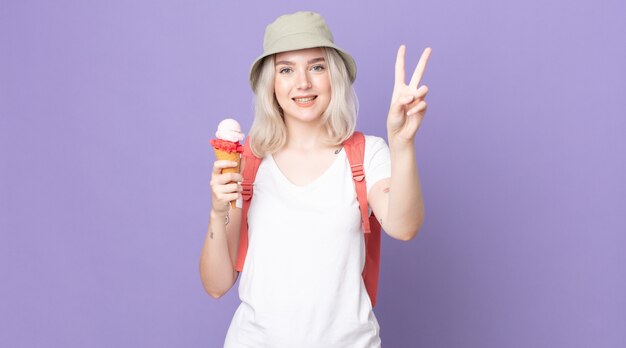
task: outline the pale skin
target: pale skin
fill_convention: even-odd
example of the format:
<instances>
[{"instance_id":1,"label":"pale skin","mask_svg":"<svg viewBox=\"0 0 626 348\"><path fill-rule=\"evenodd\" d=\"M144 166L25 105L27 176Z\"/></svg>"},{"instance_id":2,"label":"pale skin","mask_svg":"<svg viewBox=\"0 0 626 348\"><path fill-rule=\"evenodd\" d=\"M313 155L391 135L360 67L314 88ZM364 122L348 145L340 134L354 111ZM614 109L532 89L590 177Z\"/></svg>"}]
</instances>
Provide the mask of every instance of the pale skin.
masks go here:
<instances>
[{"instance_id":1,"label":"pale skin","mask_svg":"<svg viewBox=\"0 0 626 348\"><path fill-rule=\"evenodd\" d=\"M424 207L414 148L414 139L427 110L426 97L429 89L420 83L432 50L428 47L424 50L408 84L405 81L405 54L406 48L403 44L398 51L395 66L395 81L387 121L387 133L391 159L391 177L377 182L369 191L368 202L388 235L399 240L408 241L415 237L423 223ZM319 48L291 51L276 54L275 94L284 112L284 118L288 131L288 138L285 146L272 155L283 174L296 185L306 185L321 175L330 165L336 155L337 146L326 146L323 127L320 117L330 101L330 81L327 68ZM222 169L235 166L234 162L219 160L214 162L211 179L212 203L209 225L200 260L200 273L204 288L213 298L219 298L233 286L239 273L235 269L241 223L241 208L230 209L229 201L240 198L242 175L235 173L221 174Z\"/></svg>"}]
</instances>

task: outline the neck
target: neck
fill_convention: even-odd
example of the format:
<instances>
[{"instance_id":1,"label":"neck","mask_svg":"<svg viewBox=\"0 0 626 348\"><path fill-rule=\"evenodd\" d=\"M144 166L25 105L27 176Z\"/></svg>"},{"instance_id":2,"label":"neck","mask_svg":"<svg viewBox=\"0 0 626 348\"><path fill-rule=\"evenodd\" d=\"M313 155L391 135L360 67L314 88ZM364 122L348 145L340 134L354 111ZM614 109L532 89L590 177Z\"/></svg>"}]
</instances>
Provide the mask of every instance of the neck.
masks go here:
<instances>
[{"instance_id":1,"label":"neck","mask_svg":"<svg viewBox=\"0 0 626 348\"><path fill-rule=\"evenodd\" d=\"M321 122L300 122L292 120L286 120L287 136L287 142L285 146L286 148L303 150L312 150L329 146L326 141L327 137L326 132Z\"/></svg>"}]
</instances>

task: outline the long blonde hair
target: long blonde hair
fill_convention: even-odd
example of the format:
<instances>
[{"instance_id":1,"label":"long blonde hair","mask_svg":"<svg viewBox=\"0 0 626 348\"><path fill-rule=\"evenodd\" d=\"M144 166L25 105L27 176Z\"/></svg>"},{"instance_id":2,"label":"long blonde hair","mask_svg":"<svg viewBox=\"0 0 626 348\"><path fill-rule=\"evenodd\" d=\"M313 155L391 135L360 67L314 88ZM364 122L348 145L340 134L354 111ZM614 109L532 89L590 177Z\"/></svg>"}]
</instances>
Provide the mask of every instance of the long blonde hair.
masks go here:
<instances>
[{"instance_id":1,"label":"long blonde hair","mask_svg":"<svg viewBox=\"0 0 626 348\"><path fill-rule=\"evenodd\" d=\"M249 133L251 149L255 156L260 157L276 152L285 145L287 138L287 130L282 115L281 109L274 95L274 79L275 75L274 54L265 58L260 67L259 74L254 87L255 99L255 117ZM339 145L351 136L355 129L358 110L358 102L343 59L335 49L321 47L327 63L331 86L331 99L327 108L321 117L331 145Z\"/></svg>"}]
</instances>

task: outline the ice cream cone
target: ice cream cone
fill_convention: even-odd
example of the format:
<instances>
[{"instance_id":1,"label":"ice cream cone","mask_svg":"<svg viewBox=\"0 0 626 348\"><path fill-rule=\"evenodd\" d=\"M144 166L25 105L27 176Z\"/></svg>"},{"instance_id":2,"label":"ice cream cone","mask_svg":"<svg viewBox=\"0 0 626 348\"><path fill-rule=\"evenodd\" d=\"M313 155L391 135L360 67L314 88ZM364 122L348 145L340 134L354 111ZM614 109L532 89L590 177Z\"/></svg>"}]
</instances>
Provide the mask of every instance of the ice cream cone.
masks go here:
<instances>
[{"instance_id":1,"label":"ice cream cone","mask_svg":"<svg viewBox=\"0 0 626 348\"><path fill-rule=\"evenodd\" d=\"M227 160L237 162L237 167L231 167L222 169L222 173L239 173L241 157L239 152L229 152L214 148L215 155L218 160ZM236 206L236 201L231 201L230 203L233 210ZM233 183L235 182L230 182Z\"/></svg>"}]
</instances>

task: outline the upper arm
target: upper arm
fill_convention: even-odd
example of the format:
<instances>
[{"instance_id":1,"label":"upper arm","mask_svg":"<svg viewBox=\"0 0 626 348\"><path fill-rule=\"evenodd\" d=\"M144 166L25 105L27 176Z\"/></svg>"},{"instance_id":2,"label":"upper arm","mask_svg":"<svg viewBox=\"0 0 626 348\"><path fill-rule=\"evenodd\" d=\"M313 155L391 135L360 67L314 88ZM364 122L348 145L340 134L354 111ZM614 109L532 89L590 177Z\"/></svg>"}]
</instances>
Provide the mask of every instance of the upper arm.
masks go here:
<instances>
[{"instance_id":1,"label":"upper arm","mask_svg":"<svg viewBox=\"0 0 626 348\"><path fill-rule=\"evenodd\" d=\"M390 178L386 178L378 181L372 186L368 193L368 202L373 212L383 228L384 229L385 224L388 210L389 202L389 196Z\"/></svg>"},{"instance_id":2,"label":"upper arm","mask_svg":"<svg viewBox=\"0 0 626 348\"><path fill-rule=\"evenodd\" d=\"M390 186L391 168L391 162L389 148L383 138L372 136L366 136L364 156L364 168L367 185L367 197L369 205L384 229L389 203L388 199L389 195L388 190Z\"/></svg>"}]
</instances>

